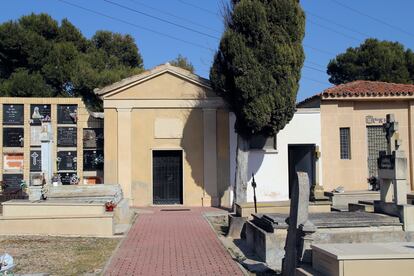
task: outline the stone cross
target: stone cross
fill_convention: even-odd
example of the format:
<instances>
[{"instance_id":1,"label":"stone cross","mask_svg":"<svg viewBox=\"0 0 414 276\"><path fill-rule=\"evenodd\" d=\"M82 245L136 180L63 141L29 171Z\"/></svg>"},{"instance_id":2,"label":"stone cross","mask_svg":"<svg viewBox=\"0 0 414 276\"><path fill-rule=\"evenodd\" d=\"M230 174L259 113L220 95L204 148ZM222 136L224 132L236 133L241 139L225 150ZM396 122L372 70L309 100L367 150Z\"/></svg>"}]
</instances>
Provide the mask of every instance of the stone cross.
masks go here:
<instances>
[{"instance_id":1,"label":"stone cross","mask_svg":"<svg viewBox=\"0 0 414 276\"><path fill-rule=\"evenodd\" d=\"M380 183L380 189L381 201L386 203L386 202L398 204L407 204L407 179L407 160L404 151L400 149L401 141L399 139L398 128L398 124L395 120L394 114L386 114L386 122L383 126L386 134L387 144L387 153L381 152L378 163L378 175Z\"/></svg>"},{"instance_id":2,"label":"stone cross","mask_svg":"<svg viewBox=\"0 0 414 276\"><path fill-rule=\"evenodd\" d=\"M395 120L394 114L387 114L386 117L386 122L383 126L386 134L387 144L387 154L392 154L393 151L397 150L400 143L399 144L398 135L398 124Z\"/></svg>"},{"instance_id":3,"label":"stone cross","mask_svg":"<svg viewBox=\"0 0 414 276\"><path fill-rule=\"evenodd\" d=\"M310 189L309 186L309 178L307 172L297 172L297 178L294 183L291 195L290 212L289 217L287 222L289 225L285 248L285 257L283 261L282 275L295 275L295 270L299 261L302 261L304 257L304 251L307 246L303 243L306 239L306 235L316 232L316 228L308 219L309 213L308 213Z\"/></svg>"}]
</instances>

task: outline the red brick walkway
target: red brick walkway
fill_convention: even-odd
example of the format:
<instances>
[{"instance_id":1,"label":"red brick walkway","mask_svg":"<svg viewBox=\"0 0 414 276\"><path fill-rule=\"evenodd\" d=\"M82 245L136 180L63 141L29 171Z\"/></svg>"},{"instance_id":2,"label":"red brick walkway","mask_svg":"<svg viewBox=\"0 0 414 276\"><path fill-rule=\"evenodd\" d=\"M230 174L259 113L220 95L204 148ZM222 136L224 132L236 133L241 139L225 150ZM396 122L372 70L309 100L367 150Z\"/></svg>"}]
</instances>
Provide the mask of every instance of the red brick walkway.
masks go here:
<instances>
[{"instance_id":1,"label":"red brick walkway","mask_svg":"<svg viewBox=\"0 0 414 276\"><path fill-rule=\"evenodd\" d=\"M212 210L208 209L196 208L189 211L162 211L158 209L151 209L154 213L148 214L140 214L133 226L112 259L106 271L106 275L212 275L219 275L234 276L243 274L238 266L220 242L208 223L202 216L203 212Z\"/></svg>"}]
</instances>

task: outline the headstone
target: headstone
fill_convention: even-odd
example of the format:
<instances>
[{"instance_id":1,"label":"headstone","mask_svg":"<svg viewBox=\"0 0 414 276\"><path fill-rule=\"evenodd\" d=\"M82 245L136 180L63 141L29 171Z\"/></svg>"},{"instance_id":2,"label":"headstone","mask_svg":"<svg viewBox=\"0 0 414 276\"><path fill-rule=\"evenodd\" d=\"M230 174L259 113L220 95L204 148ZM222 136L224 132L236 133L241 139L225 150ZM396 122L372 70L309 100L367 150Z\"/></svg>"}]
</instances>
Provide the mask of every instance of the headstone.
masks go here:
<instances>
[{"instance_id":1,"label":"headstone","mask_svg":"<svg viewBox=\"0 0 414 276\"><path fill-rule=\"evenodd\" d=\"M58 124L76 124L77 122L77 109L78 109L77 105L59 105L57 106L58 120Z\"/></svg>"},{"instance_id":2,"label":"headstone","mask_svg":"<svg viewBox=\"0 0 414 276\"><path fill-rule=\"evenodd\" d=\"M84 150L83 157L83 167L84 171L91 171L102 170L103 168L104 161L103 150Z\"/></svg>"},{"instance_id":3,"label":"headstone","mask_svg":"<svg viewBox=\"0 0 414 276\"><path fill-rule=\"evenodd\" d=\"M304 251L305 247L304 243L307 235L315 232L316 228L308 219L309 215L308 211L310 190L309 185L309 178L307 172L297 172L297 178L293 185L293 189L291 195L291 202L289 218L287 220L288 226L289 224L285 248L285 257L283 261L282 272L283 275L295 275L295 270L298 264L304 257Z\"/></svg>"},{"instance_id":4,"label":"headstone","mask_svg":"<svg viewBox=\"0 0 414 276\"><path fill-rule=\"evenodd\" d=\"M57 139L57 146L62 147L76 147L77 143L77 128L75 127L58 127L57 132L58 130Z\"/></svg>"},{"instance_id":5,"label":"headstone","mask_svg":"<svg viewBox=\"0 0 414 276\"><path fill-rule=\"evenodd\" d=\"M66 173L58 173L59 177L60 175L61 183L64 185L70 185L71 183L71 179L74 177L76 177L76 173L72 172L68 172Z\"/></svg>"},{"instance_id":6,"label":"headstone","mask_svg":"<svg viewBox=\"0 0 414 276\"><path fill-rule=\"evenodd\" d=\"M35 125L30 127L30 145L33 146L41 146L41 141L40 137L41 137L42 126Z\"/></svg>"},{"instance_id":7,"label":"headstone","mask_svg":"<svg viewBox=\"0 0 414 276\"><path fill-rule=\"evenodd\" d=\"M83 129L83 147L86 148L103 148L104 137L103 134L103 129L101 128L91 128L87 129Z\"/></svg>"},{"instance_id":8,"label":"headstone","mask_svg":"<svg viewBox=\"0 0 414 276\"><path fill-rule=\"evenodd\" d=\"M398 129L398 122L396 122L393 114L387 114L386 118L386 122L383 126L386 134L387 144L387 152L380 152L378 160L378 175L380 186L380 201L374 201L374 211L391 215L398 216L403 224L406 231L414 231L414 206L410 205L407 205L407 176L408 172L407 159L404 152L400 147L402 143L399 138Z\"/></svg>"},{"instance_id":9,"label":"headstone","mask_svg":"<svg viewBox=\"0 0 414 276\"><path fill-rule=\"evenodd\" d=\"M41 125L42 121L50 121L51 119L51 105L49 104L31 104L30 107L30 121L31 125Z\"/></svg>"},{"instance_id":10,"label":"headstone","mask_svg":"<svg viewBox=\"0 0 414 276\"><path fill-rule=\"evenodd\" d=\"M23 147L24 145L24 129L19 127L19 128L18 128L7 127L3 128L3 147Z\"/></svg>"},{"instance_id":11,"label":"headstone","mask_svg":"<svg viewBox=\"0 0 414 276\"><path fill-rule=\"evenodd\" d=\"M23 175L21 174L3 174L3 182L6 187L6 189L16 189L20 188L20 185L23 179Z\"/></svg>"},{"instance_id":12,"label":"headstone","mask_svg":"<svg viewBox=\"0 0 414 276\"><path fill-rule=\"evenodd\" d=\"M24 157L23 153L4 153L3 158L3 167L4 171L11 172L23 172L24 164Z\"/></svg>"},{"instance_id":13,"label":"headstone","mask_svg":"<svg viewBox=\"0 0 414 276\"><path fill-rule=\"evenodd\" d=\"M40 172L42 171L41 160L41 150L32 150L30 153L30 171L33 172Z\"/></svg>"},{"instance_id":14,"label":"headstone","mask_svg":"<svg viewBox=\"0 0 414 276\"><path fill-rule=\"evenodd\" d=\"M77 152L75 151L59 151L57 154L57 165L58 171L76 171L77 169Z\"/></svg>"},{"instance_id":15,"label":"headstone","mask_svg":"<svg viewBox=\"0 0 414 276\"><path fill-rule=\"evenodd\" d=\"M20 104L4 104L3 107L3 125L23 125L24 123L24 105Z\"/></svg>"}]
</instances>

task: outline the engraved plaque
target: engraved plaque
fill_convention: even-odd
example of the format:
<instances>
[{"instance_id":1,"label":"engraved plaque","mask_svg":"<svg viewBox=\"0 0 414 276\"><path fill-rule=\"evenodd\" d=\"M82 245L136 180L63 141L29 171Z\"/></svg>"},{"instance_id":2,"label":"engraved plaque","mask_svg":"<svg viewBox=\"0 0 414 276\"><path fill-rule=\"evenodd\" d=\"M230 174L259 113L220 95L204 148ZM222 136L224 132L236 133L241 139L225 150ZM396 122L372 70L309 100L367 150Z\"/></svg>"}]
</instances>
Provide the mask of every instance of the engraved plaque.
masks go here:
<instances>
[{"instance_id":1,"label":"engraved plaque","mask_svg":"<svg viewBox=\"0 0 414 276\"><path fill-rule=\"evenodd\" d=\"M57 146L62 147L76 147L77 143L77 128L75 127L58 127L57 132Z\"/></svg>"},{"instance_id":2,"label":"engraved plaque","mask_svg":"<svg viewBox=\"0 0 414 276\"><path fill-rule=\"evenodd\" d=\"M41 146L41 141L40 136L41 138L41 133L42 127L40 126L35 125L30 127L30 135L31 133L30 139L31 137L30 142L31 146Z\"/></svg>"},{"instance_id":3,"label":"engraved plaque","mask_svg":"<svg viewBox=\"0 0 414 276\"><path fill-rule=\"evenodd\" d=\"M83 129L83 144L84 148L103 148L104 138L103 133L103 129L101 128L91 128L87 129Z\"/></svg>"},{"instance_id":4,"label":"engraved plaque","mask_svg":"<svg viewBox=\"0 0 414 276\"><path fill-rule=\"evenodd\" d=\"M3 174L3 182L5 185L7 190L8 189L19 189L22 181L23 179L23 175L21 174Z\"/></svg>"},{"instance_id":5,"label":"engraved plaque","mask_svg":"<svg viewBox=\"0 0 414 276\"><path fill-rule=\"evenodd\" d=\"M70 185L71 179L72 177L76 177L76 173L72 172L67 172L69 173L58 173L59 177L60 176L62 184L65 185Z\"/></svg>"},{"instance_id":6,"label":"engraved plaque","mask_svg":"<svg viewBox=\"0 0 414 276\"><path fill-rule=\"evenodd\" d=\"M31 104L30 107L30 121L31 125L41 125L41 120L50 121L51 119L51 105L49 104Z\"/></svg>"},{"instance_id":7,"label":"engraved plaque","mask_svg":"<svg viewBox=\"0 0 414 276\"><path fill-rule=\"evenodd\" d=\"M23 125L24 123L24 105L20 104L4 104L3 107L3 125Z\"/></svg>"},{"instance_id":8,"label":"engraved plaque","mask_svg":"<svg viewBox=\"0 0 414 276\"><path fill-rule=\"evenodd\" d=\"M3 128L3 147L23 147L24 145L24 129L22 128L18 128L7 127Z\"/></svg>"},{"instance_id":9,"label":"engraved plaque","mask_svg":"<svg viewBox=\"0 0 414 276\"><path fill-rule=\"evenodd\" d=\"M58 120L58 124L76 124L77 122L77 105L59 105L57 106Z\"/></svg>"},{"instance_id":10,"label":"engraved plaque","mask_svg":"<svg viewBox=\"0 0 414 276\"><path fill-rule=\"evenodd\" d=\"M76 171L77 169L77 152L75 151L59 151L57 154L57 165L58 171Z\"/></svg>"},{"instance_id":11,"label":"engraved plaque","mask_svg":"<svg viewBox=\"0 0 414 276\"><path fill-rule=\"evenodd\" d=\"M39 150L32 150L30 153L30 171L33 172L40 172L41 170L41 151Z\"/></svg>"},{"instance_id":12,"label":"engraved plaque","mask_svg":"<svg viewBox=\"0 0 414 276\"><path fill-rule=\"evenodd\" d=\"M85 150L83 154L83 170L86 171L90 171L103 170L104 158L103 154L103 150Z\"/></svg>"},{"instance_id":13,"label":"engraved plaque","mask_svg":"<svg viewBox=\"0 0 414 276\"><path fill-rule=\"evenodd\" d=\"M12 171L19 172L23 172L24 164L24 157L23 153L4 153L3 160L3 169L6 171Z\"/></svg>"}]
</instances>

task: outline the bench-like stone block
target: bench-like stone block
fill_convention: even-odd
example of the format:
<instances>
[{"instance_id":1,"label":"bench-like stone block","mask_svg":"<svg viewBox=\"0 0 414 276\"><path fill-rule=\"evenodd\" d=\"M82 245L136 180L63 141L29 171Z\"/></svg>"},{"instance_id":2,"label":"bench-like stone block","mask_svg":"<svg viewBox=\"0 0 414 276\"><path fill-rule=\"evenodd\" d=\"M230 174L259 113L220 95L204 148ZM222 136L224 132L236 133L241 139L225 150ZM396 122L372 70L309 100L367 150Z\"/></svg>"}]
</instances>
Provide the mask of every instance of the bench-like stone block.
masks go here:
<instances>
[{"instance_id":1,"label":"bench-like stone block","mask_svg":"<svg viewBox=\"0 0 414 276\"><path fill-rule=\"evenodd\" d=\"M314 269L324 275L341 276L375 275L378 276L398 275L405 276L411 275L414 270L414 243L410 242L403 242L399 243L379 243L339 244L312 244L313 268Z\"/></svg>"},{"instance_id":2,"label":"bench-like stone block","mask_svg":"<svg viewBox=\"0 0 414 276\"><path fill-rule=\"evenodd\" d=\"M8 217L0 216L0 235L36 235L77 236L111 237L114 233L114 229L113 214L106 214L104 215L97 215L93 216L89 215L85 216L78 216L74 217L70 216L28 217Z\"/></svg>"}]
</instances>

